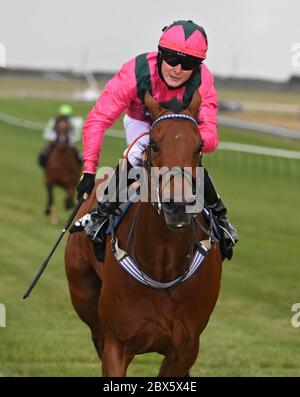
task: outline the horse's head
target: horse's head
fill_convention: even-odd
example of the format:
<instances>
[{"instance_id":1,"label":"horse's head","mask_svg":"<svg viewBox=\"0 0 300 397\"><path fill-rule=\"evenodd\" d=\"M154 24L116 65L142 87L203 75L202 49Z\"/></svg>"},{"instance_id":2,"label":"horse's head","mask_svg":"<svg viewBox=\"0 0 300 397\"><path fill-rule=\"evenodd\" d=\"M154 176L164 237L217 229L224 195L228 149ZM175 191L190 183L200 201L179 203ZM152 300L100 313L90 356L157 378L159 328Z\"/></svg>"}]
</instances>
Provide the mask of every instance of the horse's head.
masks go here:
<instances>
[{"instance_id":1,"label":"horse's head","mask_svg":"<svg viewBox=\"0 0 300 397\"><path fill-rule=\"evenodd\" d=\"M196 198L195 191L196 170L200 163L203 144L196 121L201 100L199 93L196 91L188 108L178 111L172 111L158 104L148 92L145 94L145 104L150 113L153 123L150 133L150 142L147 157L148 169L153 171L153 167L156 167L156 174L159 169L159 179L156 188L159 205L164 212L165 220L168 226L173 229L182 229L189 225L191 220L192 214L187 212L187 205L193 204Z\"/></svg>"},{"instance_id":2,"label":"horse's head","mask_svg":"<svg viewBox=\"0 0 300 397\"><path fill-rule=\"evenodd\" d=\"M60 147L64 147L69 145L69 138L70 124L70 120L68 116L58 116L56 119L54 129L56 133L56 142Z\"/></svg>"}]
</instances>

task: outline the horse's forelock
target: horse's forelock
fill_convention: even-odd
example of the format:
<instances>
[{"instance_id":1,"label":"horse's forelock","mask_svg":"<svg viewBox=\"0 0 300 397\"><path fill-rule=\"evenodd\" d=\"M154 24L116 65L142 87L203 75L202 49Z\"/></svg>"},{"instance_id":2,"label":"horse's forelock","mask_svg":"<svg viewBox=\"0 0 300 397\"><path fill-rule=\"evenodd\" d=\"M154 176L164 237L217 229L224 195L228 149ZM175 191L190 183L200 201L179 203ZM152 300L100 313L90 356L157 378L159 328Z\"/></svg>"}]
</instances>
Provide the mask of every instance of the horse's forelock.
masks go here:
<instances>
[{"instance_id":1,"label":"horse's forelock","mask_svg":"<svg viewBox=\"0 0 300 397\"><path fill-rule=\"evenodd\" d=\"M57 116L56 120L55 121L55 126L54 128L57 134L59 134L61 133L65 135L66 133L67 135L70 129L70 121L68 117L64 116ZM65 124L65 128L61 130L59 129L60 123L61 123L64 122Z\"/></svg>"}]
</instances>

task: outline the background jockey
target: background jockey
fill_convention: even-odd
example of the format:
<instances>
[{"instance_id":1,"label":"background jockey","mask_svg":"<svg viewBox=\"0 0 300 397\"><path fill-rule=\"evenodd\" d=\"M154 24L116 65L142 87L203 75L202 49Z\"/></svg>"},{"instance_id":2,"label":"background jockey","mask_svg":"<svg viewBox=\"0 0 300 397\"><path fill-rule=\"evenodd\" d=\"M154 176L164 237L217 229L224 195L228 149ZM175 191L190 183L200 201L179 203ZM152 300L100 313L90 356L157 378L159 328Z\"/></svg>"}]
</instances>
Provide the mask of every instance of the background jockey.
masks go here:
<instances>
[{"instance_id":1,"label":"background jockey","mask_svg":"<svg viewBox=\"0 0 300 397\"><path fill-rule=\"evenodd\" d=\"M107 83L96 104L87 117L83 130L83 149L84 171L83 177L78 187L78 199L82 197L87 198L94 186L95 175L103 138L106 131L122 113L126 113L124 120L127 142L130 143L143 132L150 130L151 124L147 118L143 101L145 92L149 91L156 101L160 103L165 103L175 97L182 103L183 107L187 107L192 98L194 91L198 90L201 96L201 103L198 116L200 134L204 143L203 152L207 153L216 150L218 144L217 123L217 94L212 75L204 63L208 47L206 34L204 29L191 21L176 21L164 29L158 45L158 52L152 52L140 55L123 65L113 78ZM206 170L204 187L206 203L210 208L217 219L223 236L221 246L223 256L231 260L233 247L238 240L236 231L226 218L227 211L214 186ZM105 228L100 226L115 208L115 204L107 200L97 204L97 208L85 216L72 227L71 232L85 230L87 234L94 242L94 247L103 245ZM146 135L134 145L128 157L128 169L135 166L150 137ZM118 166L115 170L115 176L118 181L120 171Z\"/></svg>"},{"instance_id":2,"label":"background jockey","mask_svg":"<svg viewBox=\"0 0 300 397\"><path fill-rule=\"evenodd\" d=\"M57 115L49 120L45 129L43 133L43 138L48 141L48 145L41 151L38 157L38 161L41 167L45 167L47 163L47 159L53 147L53 145L57 138L57 134L55 130L55 126L57 118L67 118L69 122L70 128L68 135L69 141L71 146L73 146L76 151L77 160L81 164L82 161L81 156L75 145L76 142L80 141L83 122L83 118L79 116L73 116L73 110L71 106L67 104L64 104L59 107Z\"/></svg>"}]
</instances>

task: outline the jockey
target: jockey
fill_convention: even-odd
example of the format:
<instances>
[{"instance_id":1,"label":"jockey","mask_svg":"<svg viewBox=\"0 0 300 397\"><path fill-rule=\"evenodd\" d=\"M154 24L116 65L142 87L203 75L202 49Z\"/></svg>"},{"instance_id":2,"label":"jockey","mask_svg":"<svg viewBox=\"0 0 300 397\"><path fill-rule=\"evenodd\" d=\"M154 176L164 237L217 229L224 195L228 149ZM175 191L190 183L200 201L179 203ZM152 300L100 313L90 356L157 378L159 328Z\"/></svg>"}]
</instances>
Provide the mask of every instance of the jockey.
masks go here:
<instances>
[{"instance_id":1,"label":"jockey","mask_svg":"<svg viewBox=\"0 0 300 397\"><path fill-rule=\"evenodd\" d=\"M198 116L200 134L204 143L203 152L213 152L218 146L217 121L217 94L214 84L213 77L204 63L208 46L206 33L204 29L191 21L184 21L180 20L164 28L158 46L158 52L151 52L137 56L126 63L106 85L95 105L87 117L83 130L83 149L84 173L78 188L78 200L82 197L86 200L94 186L95 175L104 136L107 129L125 112L124 125L128 144L132 143L141 133L150 130L151 126L150 122L146 117L145 107L143 102L145 92L149 91L158 103L169 101L175 96L186 107L191 101L194 91L198 90L202 99ZM221 250L224 258L231 259L233 247L238 240L236 230L228 221L226 217L227 211L214 186L206 170L205 171L204 192L206 204L217 219L222 232ZM70 232L85 230L87 234L94 242L94 248L103 246L105 239L105 224L109 214L115 210L116 204L106 200L98 203L96 208L75 223ZM149 140L149 135L144 135L132 148L128 157L128 169L137 165L143 151ZM120 177L119 165L114 171L116 180Z\"/></svg>"},{"instance_id":2,"label":"jockey","mask_svg":"<svg viewBox=\"0 0 300 397\"><path fill-rule=\"evenodd\" d=\"M79 141L81 137L81 131L83 123L82 117L77 116L73 116L73 109L70 105L66 104L62 104L58 109L57 116L52 118L49 120L43 133L44 140L48 141L48 145L43 149L39 155L38 160L41 167L45 167L47 163L47 159L53 146L57 138L57 135L55 130L55 126L57 118L68 118L70 125L70 130L68 134L70 144L76 151L76 158L81 165L82 160L81 156L76 147L75 143Z\"/></svg>"}]
</instances>

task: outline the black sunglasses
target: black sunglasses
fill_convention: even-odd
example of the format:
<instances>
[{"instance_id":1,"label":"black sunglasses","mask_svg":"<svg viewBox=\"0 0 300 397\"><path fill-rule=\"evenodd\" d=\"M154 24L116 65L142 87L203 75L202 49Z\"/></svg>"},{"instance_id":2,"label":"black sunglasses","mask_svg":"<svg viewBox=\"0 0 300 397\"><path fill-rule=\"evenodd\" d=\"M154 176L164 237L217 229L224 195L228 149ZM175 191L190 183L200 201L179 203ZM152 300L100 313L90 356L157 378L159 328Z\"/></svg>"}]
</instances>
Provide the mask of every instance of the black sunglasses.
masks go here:
<instances>
[{"instance_id":1,"label":"black sunglasses","mask_svg":"<svg viewBox=\"0 0 300 397\"><path fill-rule=\"evenodd\" d=\"M180 54L176 52L160 48L159 50L161 55L161 58L169 65L173 67L178 66L176 65L180 64L183 70L191 70L196 68L202 63L202 59L190 56L184 54Z\"/></svg>"}]
</instances>

